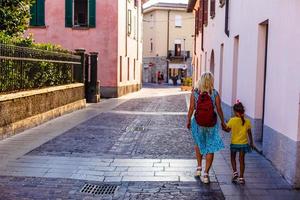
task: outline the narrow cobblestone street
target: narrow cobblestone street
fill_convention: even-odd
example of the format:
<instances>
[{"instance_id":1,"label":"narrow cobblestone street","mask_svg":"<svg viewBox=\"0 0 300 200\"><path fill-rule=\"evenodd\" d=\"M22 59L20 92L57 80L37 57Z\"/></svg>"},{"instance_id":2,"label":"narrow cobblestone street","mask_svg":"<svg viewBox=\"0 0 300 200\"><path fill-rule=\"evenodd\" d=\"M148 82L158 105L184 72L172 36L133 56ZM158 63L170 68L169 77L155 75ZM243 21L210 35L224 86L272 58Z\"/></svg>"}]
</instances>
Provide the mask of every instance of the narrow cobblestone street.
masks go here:
<instances>
[{"instance_id":1,"label":"narrow cobblestone street","mask_svg":"<svg viewBox=\"0 0 300 200\"><path fill-rule=\"evenodd\" d=\"M265 158L255 152L247 157L246 181L246 186L232 185L231 180L231 172L228 146L229 134L221 133L227 148L216 154L211 174L211 185L205 185L193 177L196 164L191 135L185 127L189 92L180 92L179 88L163 86L159 87L146 87L139 92L127 95L118 99L107 99L98 104L90 105L85 109L63 116L0 142L0 199L6 200L11 199L226 199L300 199L299 191L292 190L287 183ZM113 195L93 195L80 192L82 188L86 183L99 185L108 184L119 186Z\"/></svg>"}]
</instances>

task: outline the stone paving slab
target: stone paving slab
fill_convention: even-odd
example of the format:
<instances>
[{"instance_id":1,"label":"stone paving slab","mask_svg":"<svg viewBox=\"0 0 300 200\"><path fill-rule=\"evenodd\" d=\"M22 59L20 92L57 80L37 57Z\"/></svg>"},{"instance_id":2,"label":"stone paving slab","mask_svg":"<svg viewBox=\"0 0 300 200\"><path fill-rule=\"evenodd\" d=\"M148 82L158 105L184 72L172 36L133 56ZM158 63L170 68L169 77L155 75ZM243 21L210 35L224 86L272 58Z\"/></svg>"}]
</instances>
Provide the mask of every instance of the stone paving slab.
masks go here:
<instances>
[{"instance_id":1,"label":"stone paving slab","mask_svg":"<svg viewBox=\"0 0 300 200\"><path fill-rule=\"evenodd\" d=\"M210 185L203 185L198 182L187 182L183 183L175 182L120 182L119 179L110 179L113 180L117 180L117 182L109 182L109 184L113 184L118 186L118 188L114 195L93 195L80 193L80 189L84 186L85 183L101 185L96 181L89 181L70 179L22 177L1 176L0 179L0 199L11 200L19 199L17 200L28 199L36 200L47 199L89 199L93 200L98 199L114 199L118 200L124 199L128 200L161 199L192 200L200 199L201 200L223 200L224 198L217 183L213 183Z\"/></svg>"},{"instance_id":2,"label":"stone paving slab","mask_svg":"<svg viewBox=\"0 0 300 200\"><path fill-rule=\"evenodd\" d=\"M192 182L197 182L193 175L194 173L196 162L195 160L182 159L116 159L82 158L78 157L76 158L72 157L72 159L63 157L51 156L23 156L22 158L8 163L6 168L2 168L0 171L0 175L5 175L9 174L17 176L31 177L29 176L52 178L68 178L95 181L121 180L122 181L169 181ZM213 172L211 175L211 181L216 182ZM97 163L102 163L102 165L97 165ZM104 163L107 166L103 166Z\"/></svg>"}]
</instances>

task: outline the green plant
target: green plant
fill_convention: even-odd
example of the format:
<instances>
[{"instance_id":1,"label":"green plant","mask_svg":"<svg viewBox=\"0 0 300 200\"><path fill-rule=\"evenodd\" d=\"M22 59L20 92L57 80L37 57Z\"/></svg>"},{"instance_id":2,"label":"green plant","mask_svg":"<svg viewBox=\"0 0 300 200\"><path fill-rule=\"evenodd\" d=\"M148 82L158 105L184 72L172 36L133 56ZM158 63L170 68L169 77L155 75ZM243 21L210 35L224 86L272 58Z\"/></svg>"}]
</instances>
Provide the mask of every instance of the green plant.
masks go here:
<instances>
[{"instance_id":1,"label":"green plant","mask_svg":"<svg viewBox=\"0 0 300 200\"><path fill-rule=\"evenodd\" d=\"M0 0L0 31L3 32L8 35L12 36L21 35L25 31L29 24L30 14L30 5L36 1L34 0Z\"/></svg>"}]
</instances>

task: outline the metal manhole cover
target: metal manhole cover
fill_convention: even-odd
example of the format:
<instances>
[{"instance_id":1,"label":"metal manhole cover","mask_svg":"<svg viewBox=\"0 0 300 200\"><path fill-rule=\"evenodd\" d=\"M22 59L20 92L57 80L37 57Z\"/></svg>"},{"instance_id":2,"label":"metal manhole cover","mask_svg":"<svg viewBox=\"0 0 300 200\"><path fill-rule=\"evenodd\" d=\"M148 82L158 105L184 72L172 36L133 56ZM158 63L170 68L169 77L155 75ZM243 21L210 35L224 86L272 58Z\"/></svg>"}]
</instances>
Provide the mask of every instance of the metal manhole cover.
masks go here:
<instances>
[{"instance_id":1,"label":"metal manhole cover","mask_svg":"<svg viewBox=\"0 0 300 200\"><path fill-rule=\"evenodd\" d=\"M119 186L113 185L99 185L89 184L85 184L80 191L82 193L97 195L113 195L116 191L118 187Z\"/></svg>"}]
</instances>

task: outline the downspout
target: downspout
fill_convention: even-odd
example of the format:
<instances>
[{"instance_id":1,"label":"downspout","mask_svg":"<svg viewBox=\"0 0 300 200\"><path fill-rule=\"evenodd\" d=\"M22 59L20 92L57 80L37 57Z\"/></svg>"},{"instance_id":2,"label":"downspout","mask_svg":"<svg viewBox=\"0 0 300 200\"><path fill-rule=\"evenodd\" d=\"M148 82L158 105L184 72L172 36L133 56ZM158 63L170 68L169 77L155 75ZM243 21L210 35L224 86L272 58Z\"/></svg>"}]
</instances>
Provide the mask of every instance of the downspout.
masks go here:
<instances>
[{"instance_id":1,"label":"downspout","mask_svg":"<svg viewBox=\"0 0 300 200\"><path fill-rule=\"evenodd\" d=\"M168 10L168 14L167 25L167 84L169 80L169 60L168 62L169 56L169 32L170 18L170 10Z\"/></svg>"},{"instance_id":2,"label":"downspout","mask_svg":"<svg viewBox=\"0 0 300 200\"><path fill-rule=\"evenodd\" d=\"M127 0L126 1L126 16L125 31L125 57L127 57L127 38L128 34L127 36L128 32L128 5Z\"/></svg>"}]
</instances>

